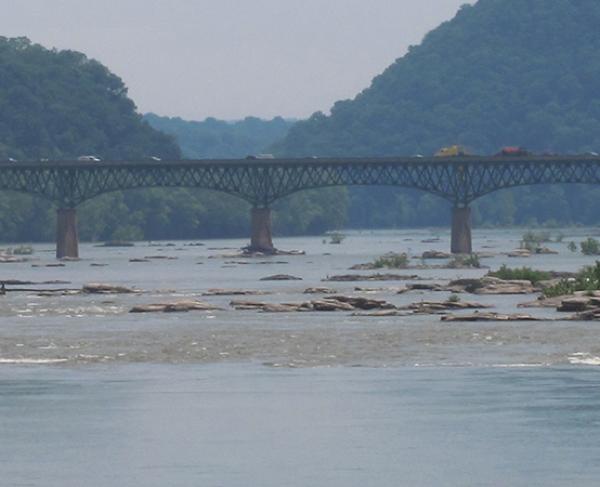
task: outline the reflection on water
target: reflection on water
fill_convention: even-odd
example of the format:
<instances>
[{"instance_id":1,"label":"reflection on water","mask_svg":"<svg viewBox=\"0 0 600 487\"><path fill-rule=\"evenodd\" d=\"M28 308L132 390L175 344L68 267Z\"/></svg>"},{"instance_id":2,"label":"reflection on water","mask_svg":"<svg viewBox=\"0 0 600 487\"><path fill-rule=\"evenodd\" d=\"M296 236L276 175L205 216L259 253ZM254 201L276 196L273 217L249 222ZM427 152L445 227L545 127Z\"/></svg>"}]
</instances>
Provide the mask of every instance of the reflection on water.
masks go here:
<instances>
[{"instance_id":1,"label":"reflection on water","mask_svg":"<svg viewBox=\"0 0 600 487\"><path fill-rule=\"evenodd\" d=\"M479 368L319 368L295 370L235 365L99 365L87 369L13 368L0 372L0 468L3 485L48 485L66 487L120 485L166 486L215 485L231 487L324 485L332 487L410 485L427 486L500 485L523 486L594 485L600 473L600 377L594 369L574 368L483 369Z\"/></svg>"}]
</instances>

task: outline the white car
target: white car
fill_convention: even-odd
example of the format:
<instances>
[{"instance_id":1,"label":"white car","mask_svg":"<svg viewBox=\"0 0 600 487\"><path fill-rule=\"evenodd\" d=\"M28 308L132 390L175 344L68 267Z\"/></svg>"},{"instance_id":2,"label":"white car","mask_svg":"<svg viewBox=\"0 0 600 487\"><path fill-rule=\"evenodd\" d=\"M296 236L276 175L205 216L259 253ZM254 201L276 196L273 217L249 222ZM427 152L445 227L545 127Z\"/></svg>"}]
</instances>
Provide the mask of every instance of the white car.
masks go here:
<instances>
[{"instance_id":1,"label":"white car","mask_svg":"<svg viewBox=\"0 0 600 487\"><path fill-rule=\"evenodd\" d=\"M82 155L77 158L78 161L101 162L101 159L95 156L91 155Z\"/></svg>"}]
</instances>

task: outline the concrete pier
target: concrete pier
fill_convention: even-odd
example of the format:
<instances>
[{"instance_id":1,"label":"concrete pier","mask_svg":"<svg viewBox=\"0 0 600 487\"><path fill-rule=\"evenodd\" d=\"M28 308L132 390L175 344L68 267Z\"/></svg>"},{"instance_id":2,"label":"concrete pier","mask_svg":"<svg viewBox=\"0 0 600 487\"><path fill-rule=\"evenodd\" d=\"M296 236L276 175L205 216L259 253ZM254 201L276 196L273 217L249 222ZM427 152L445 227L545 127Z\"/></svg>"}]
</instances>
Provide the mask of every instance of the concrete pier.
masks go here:
<instances>
[{"instance_id":1,"label":"concrete pier","mask_svg":"<svg viewBox=\"0 0 600 487\"><path fill-rule=\"evenodd\" d=\"M452 254L471 254L472 252L471 217L471 209L468 207L454 207L452 211L451 249Z\"/></svg>"},{"instance_id":2,"label":"concrete pier","mask_svg":"<svg viewBox=\"0 0 600 487\"><path fill-rule=\"evenodd\" d=\"M78 258L78 238L77 225L76 208L63 208L57 210L57 222L56 245L56 257L59 259L64 257L73 258Z\"/></svg>"},{"instance_id":3,"label":"concrete pier","mask_svg":"<svg viewBox=\"0 0 600 487\"><path fill-rule=\"evenodd\" d=\"M251 241L248 250L252 251L270 253L275 251L272 240L271 208L255 208L257 207L251 209Z\"/></svg>"}]
</instances>

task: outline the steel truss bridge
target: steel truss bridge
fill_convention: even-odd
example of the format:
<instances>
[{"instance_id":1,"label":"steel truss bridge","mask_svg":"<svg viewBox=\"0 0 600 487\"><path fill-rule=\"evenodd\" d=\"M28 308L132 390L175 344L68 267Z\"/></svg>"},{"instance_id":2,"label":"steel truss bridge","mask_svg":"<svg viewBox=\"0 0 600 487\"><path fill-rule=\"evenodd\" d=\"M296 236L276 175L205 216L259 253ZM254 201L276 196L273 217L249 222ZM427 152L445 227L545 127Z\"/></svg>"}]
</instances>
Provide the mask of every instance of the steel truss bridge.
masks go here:
<instances>
[{"instance_id":1,"label":"steel truss bridge","mask_svg":"<svg viewBox=\"0 0 600 487\"><path fill-rule=\"evenodd\" d=\"M393 186L418 189L434 194L450 202L454 209L452 250L457 252L470 251L470 213L465 211L471 202L482 196L501 189L525 185L571 183L600 184L600 156L554 156L496 157L466 156L445 158L331 158L275 159L141 161L100 161L0 162L0 189L28 193L43 197L55 203L60 211L69 209L74 216L74 209L83 202L102 194L115 191L151 187L175 187L200 188L224 192L246 200L256 209L268 209L276 200L302 190L338 186ZM260 222L260 218L270 218L270 213L261 212L253 223L253 233L269 232L268 238L255 247L268 247L270 240L270 222ZM59 222L58 232L73 232L73 222ZM62 237L58 234L58 246Z\"/></svg>"}]
</instances>

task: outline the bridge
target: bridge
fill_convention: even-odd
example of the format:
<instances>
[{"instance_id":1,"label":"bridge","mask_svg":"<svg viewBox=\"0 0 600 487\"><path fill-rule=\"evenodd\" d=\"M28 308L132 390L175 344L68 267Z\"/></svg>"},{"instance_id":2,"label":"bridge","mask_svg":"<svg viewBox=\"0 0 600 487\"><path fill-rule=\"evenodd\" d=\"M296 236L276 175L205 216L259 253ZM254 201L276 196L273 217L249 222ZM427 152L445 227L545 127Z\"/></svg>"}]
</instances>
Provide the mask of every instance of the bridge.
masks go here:
<instances>
[{"instance_id":1,"label":"bridge","mask_svg":"<svg viewBox=\"0 0 600 487\"><path fill-rule=\"evenodd\" d=\"M501 189L525 185L569 183L600 184L600 156L547 156L503 157L466 156L462 157L404 158L328 158L276 159L137 161L64 161L0 162L0 189L28 193L46 198L57 206L56 258L79 257L76 206L103 193L139 188L166 187L202 188L219 191L242 198L252 205L250 249L269 253L274 250L271 231L271 206L277 200L302 190L338 186L393 186L419 189L436 195L448 201L452 209L451 252L456 253L472 253L470 203L478 198Z\"/></svg>"}]
</instances>

